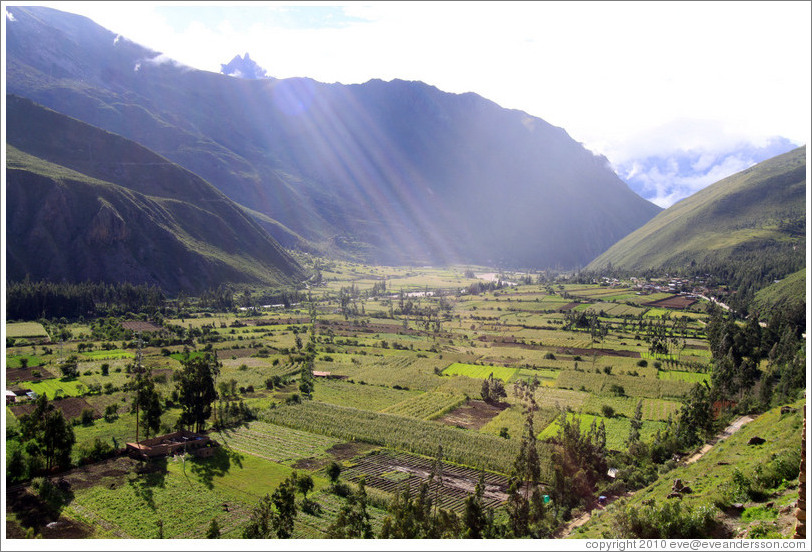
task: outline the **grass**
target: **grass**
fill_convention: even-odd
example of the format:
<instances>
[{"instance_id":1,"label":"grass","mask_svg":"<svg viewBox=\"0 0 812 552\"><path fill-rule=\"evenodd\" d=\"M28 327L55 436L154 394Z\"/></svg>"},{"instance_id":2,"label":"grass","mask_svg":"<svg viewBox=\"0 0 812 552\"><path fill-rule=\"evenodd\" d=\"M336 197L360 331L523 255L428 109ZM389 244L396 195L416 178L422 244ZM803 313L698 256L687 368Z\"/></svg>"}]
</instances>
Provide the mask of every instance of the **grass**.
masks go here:
<instances>
[{"instance_id":1,"label":"grass","mask_svg":"<svg viewBox=\"0 0 812 552\"><path fill-rule=\"evenodd\" d=\"M582 530L575 535L579 538L599 538L611 536L614 516L624 507L639 508L644 500L653 500L658 504L665 502L667 495L671 492L673 481L678 478L694 490L682 498L684 504L692 506L717 506L723 509L733 502L741 501L735 475L737 471L744 476L744 481L751 485L755 483L757 473L766 474L778 459L788 455L799 460L803 424L804 400L791 405L796 411L781 415L780 408L774 408L742 427L740 431L716 445L697 462L679 467L654 483L638 491L630 499L621 499L607 507L603 514L584 525ZM749 506L753 519L759 519L770 514L765 502L771 501L782 505L787 492L797 498L797 478L780 484L775 488L766 490L766 498ZM753 446L746 444L755 435L768 440L763 446ZM788 464L796 466L795 460L790 460Z\"/></svg>"},{"instance_id":2,"label":"grass","mask_svg":"<svg viewBox=\"0 0 812 552\"><path fill-rule=\"evenodd\" d=\"M44 362L41 357L31 354L22 354L20 355L6 356L6 368L14 369L21 368L23 359L27 359L27 367L36 367L42 365Z\"/></svg>"},{"instance_id":3,"label":"grass","mask_svg":"<svg viewBox=\"0 0 812 552\"><path fill-rule=\"evenodd\" d=\"M682 381L692 383L701 383L704 381L710 382L710 374L705 373L701 373L678 371L672 371L659 371L657 376L659 380L670 381Z\"/></svg>"},{"instance_id":4,"label":"grass","mask_svg":"<svg viewBox=\"0 0 812 552\"><path fill-rule=\"evenodd\" d=\"M238 536L236 529L246 522L251 508L264 494L270 492L292 472L291 468L255 457L221 449L214 457L207 459L190 459L185 462L167 460L165 471L139 475L130 473L123 482L118 478L103 478L97 486L76 490L68 511L86 515L90 512L128 538L157 538L158 522L163 522L163 538L202 538L211 519L217 518L224 534ZM323 478L314 478L318 489L327 485ZM229 511L224 513L223 504L229 504Z\"/></svg>"},{"instance_id":5,"label":"grass","mask_svg":"<svg viewBox=\"0 0 812 552\"><path fill-rule=\"evenodd\" d=\"M578 414L566 413L569 420L576 416L580 419L580 427L582 432L588 432L593 422L598 426L603 420L606 430L606 445L608 449L617 450L624 450L626 440L629 435L631 427L631 420L627 418L608 418L586 414ZM640 432L641 440L645 441L650 439L656 431L665 428L665 424L660 422L644 421ZM543 440L556 436L560 427L557 421L553 421L538 435L539 439Z\"/></svg>"},{"instance_id":6,"label":"grass","mask_svg":"<svg viewBox=\"0 0 812 552\"><path fill-rule=\"evenodd\" d=\"M484 366L459 363L455 363L444 370L443 375L451 376L456 375L460 375L472 378L481 379L487 379L492 372L494 379L499 379L503 381L509 381L516 373L516 369L502 366Z\"/></svg>"},{"instance_id":7,"label":"grass","mask_svg":"<svg viewBox=\"0 0 812 552\"><path fill-rule=\"evenodd\" d=\"M87 386L83 384L77 379L64 380L64 379L51 378L39 381L21 382L19 385L24 388L30 389L39 395L46 394L50 401L57 396L57 392L63 397L77 396L81 394L78 386L82 386L85 390Z\"/></svg>"},{"instance_id":8,"label":"grass","mask_svg":"<svg viewBox=\"0 0 812 552\"><path fill-rule=\"evenodd\" d=\"M136 356L133 352L120 349L112 349L110 350L100 350L81 353L85 358L92 360L105 360L127 358L133 358Z\"/></svg>"},{"instance_id":9,"label":"grass","mask_svg":"<svg viewBox=\"0 0 812 552\"><path fill-rule=\"evenodd\" d=\"M47 332L43 326L37 322L10 322L6 324L6 336L12 338L37 338L41 337L45 338L49 337Z\"/></svg>"}]
</instances>

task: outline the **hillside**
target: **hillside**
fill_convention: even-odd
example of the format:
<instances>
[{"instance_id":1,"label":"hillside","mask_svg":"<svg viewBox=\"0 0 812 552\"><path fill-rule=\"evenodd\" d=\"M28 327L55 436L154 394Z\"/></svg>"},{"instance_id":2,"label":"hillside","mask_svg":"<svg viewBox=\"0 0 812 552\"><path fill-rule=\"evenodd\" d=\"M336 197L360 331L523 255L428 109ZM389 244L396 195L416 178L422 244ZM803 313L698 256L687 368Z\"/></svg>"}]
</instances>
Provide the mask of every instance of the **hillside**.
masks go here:
<instances>
[{"instance_id":1,"label":"hillside","mask_svg":"<svg viewBox=\"0 0 812 552\"><path fill-rule=\"evenodd\" d=\"M28 100L10 95L7 99L7 276L10 281L24 278L75 281L83 280L156 284L168 291L197 291L226 282L250 282L270 284L294 283L305 277L302 269L263 229L220 192L200 178L135 143L37 105Z\"/></svg>"},{"instance_id":2,"label":"hillside","mask_svg":"<svg viewBox=\"0 0 812 552\"><path fill-rule=\"evenodd\" d=\"M805 310L806 296L806 269L804 268L758 291L753 299L753 307L761 316L766 318L772 313L779 310Z\"/></svg>"},{"instance_id":3,"label":"hillside","mask_svg":"<svg viewBox=\"0 0 812 552\"><path fill-rule=\"evenodd\" d=\"M678 467L662 476L654 483L636 492L630 497L617 500L605 509L593 511L592 519L572 534L573 538L631 538L627 531L632 527L629 511L636 510L640 526L645 527L645 520L655 520L661 515L660 526L675 529L687 526L706 512L713 521L698 537L727 538L787 538L793 536L795 525L795 502L798 497L798 478L803 430L805 401L800 401L791 406L775 408L763 414L726 440L714 446L696 462ZM674 482L678 479L692 490L679 497L666 498L672 493ZM668 506L682 512L683 518L665 513ZM756 436L766 440L760 445L748 444Z\"/></svg>"},{"instance_id":4,"label":"hillside","mask_svg":"<svg viewBox=\"0 0 812 552\"><path fill-rule=\"evenodd\" d=\"M239 79L180 66L104 29L85 18L44 8L8 7L15 19L7 25L7 92L25 96L54 109L137 142L206 179L233 200L250 210L272 235L285 244L377 262L455 262L532 267L580 267L656 214L660 209L632 192L611 170L606 159L592 154L558 128L520 111L507 110L475 94L450 94L419 82L374 80L360 85L325 84L306 79Z\"/></svg>"},{"instance_id":5,"label":"hillside","mask_svg":"<svg viewBox=\"0 0 812 552\"><path fill-rule=\"evenodd\" d=\"M739 278L756 267L760 273L758 281L740 283L761 287L802 268L805 262L806 147L802 147L763 162L711 185L660 213L646 224L621 240L586 266L587 271L601 271L610 268L633 271L659 270L709 272L723 271Z\"/></svg>"}]
</instances>

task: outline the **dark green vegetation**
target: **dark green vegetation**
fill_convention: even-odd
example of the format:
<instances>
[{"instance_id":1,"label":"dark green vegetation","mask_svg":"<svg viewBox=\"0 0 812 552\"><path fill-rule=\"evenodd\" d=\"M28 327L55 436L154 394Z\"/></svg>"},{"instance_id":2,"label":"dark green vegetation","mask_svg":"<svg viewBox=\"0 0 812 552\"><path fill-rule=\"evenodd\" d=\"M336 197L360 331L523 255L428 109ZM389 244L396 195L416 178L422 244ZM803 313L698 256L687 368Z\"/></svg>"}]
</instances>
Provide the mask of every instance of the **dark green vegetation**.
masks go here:
<instances>
[{"instance_id":1,"label":"dark green vegetation","mask_svg":"<svg viewBox=\"0 0 812 552\"><path fill-rule=\"evenodd\" d=\"M39 106L19 97L7 97L7 182L8 214L7 255L9 280L44 279L73 282L125 282L160 286L167 291L201 291L225 281L271 284L291 284L305 277L301 268L259 225L248 217L227 198L203 180L163 158L130 141Z\"/></svg>"},{"instance_id":2,"label":"dark green vegetation","mask_svg":"<svg viewBox=\"0 0 812 552\"><path fill-rule=\"evenodd\" d=\"M243 80L155 61L157 54L101 28L85 18L45 8L12 7L15 20L7 30L7 91L137 142L207 180L250 212L284 245L382 262L470 262L516 266L580 267L656 214L660 209L636 195L610 170L606 159L591 154L559 128L521 112L503 109L476 94L448 94L420 82L374 80L361 85L322 84L308 79L275 79Z\"/></svg>"},{"instance_id":3,"label":"dark green vegetation","mask_svg":"<svg viewBox=\"0 0 812 552\"><path fill-rule=\"evenodd\" d=\"M724 284L732 292L723 300L744 313L759 290L805 267L806 148L802 147L763 162L711 185L667 209L611 247L588 265L585 271L605 275L616 273L643 275L667 272L673 275L708 277L708 284ZM784 298L775 297L771 302L796 310L800 301L792 297L799 288L782 286L768 293L779 294ZM752 308L765 309L764 300L753 303Z\"/></svg>"},{"instance_id":4,"label":"dark green vegetation","mask_svg":"<svg viewBox=\"0 0 812 552\"><path fill-rule=\"evenodd\" d=\"M36 389L43 407L16 402L8 411L9 528L13 535L61 536L44 525L57 520L80 536L133 538L274 537L549 537L580 511L594 508L597 495L615 496L672 478L673 454L689 454L735 415L762 411L796 401L805 384L802 349L795 326L735 322L702 301L680 310L645 305L668 294L640 295L632 285L583 285L550 280L545 274L506 275L521 285L484 284L464 275L472 269L387 269L319 259L322 282L287 308L259 309L264 294L225 292L201 298L162 299L147 313L12 323L5 374L14 389ZM177 457L145 464L119 456L118 451L136 438L136 417L140 439L183 426L203 430L223 446L212 458ZM680 535L719 530L697 503L633 513L614 529L643 534L665 517L685 518ZM750 488L754 497L792 486L794 475L768 458L773 449L764 445L747 459L765 463ZM760 524L773 511L755 501L746 517ZM799 428L785 427L787 438L798 439ZM228 310L214 307L213 296L232 306Z\"/></svg>"}]
</instances>

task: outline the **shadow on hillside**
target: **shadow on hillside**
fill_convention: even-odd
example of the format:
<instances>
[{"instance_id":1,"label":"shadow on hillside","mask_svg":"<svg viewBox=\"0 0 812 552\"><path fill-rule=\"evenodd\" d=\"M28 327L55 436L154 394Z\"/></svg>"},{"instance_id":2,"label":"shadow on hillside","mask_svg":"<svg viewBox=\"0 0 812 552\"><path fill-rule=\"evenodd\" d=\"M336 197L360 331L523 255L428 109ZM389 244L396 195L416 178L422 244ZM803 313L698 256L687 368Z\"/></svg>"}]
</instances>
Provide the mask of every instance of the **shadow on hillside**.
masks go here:
<instances>
[{"instance_id":1,"label":"shadow on hillside","mask_svg":"<svg viewBox=\"0 0 812 552\"><path fill-rule=\"evenodd\" d=\"M219 447L213 456L209 458L194 458L188 461L190 465L191 472L209 489L213 489L213 479L216 477L222 477L231 469L232 464L238 468L242 468L242 460L243 456L238 452L231 450L226 447Z\"/></svg>"},{"instance_id":2,"label":"shadow on hillside","mask_svg":"<svg viewBox=\"0 0 812 552\"><path fill-rule=\"evenodd\" d=\"M138 497L142 499L150 509L155 510L154 495L153 489L156 487L164 488L167 471L167 459L160 459L146 462L139 466L128 480L128 484L132 487Z\"/></svg>"}]
</instances>

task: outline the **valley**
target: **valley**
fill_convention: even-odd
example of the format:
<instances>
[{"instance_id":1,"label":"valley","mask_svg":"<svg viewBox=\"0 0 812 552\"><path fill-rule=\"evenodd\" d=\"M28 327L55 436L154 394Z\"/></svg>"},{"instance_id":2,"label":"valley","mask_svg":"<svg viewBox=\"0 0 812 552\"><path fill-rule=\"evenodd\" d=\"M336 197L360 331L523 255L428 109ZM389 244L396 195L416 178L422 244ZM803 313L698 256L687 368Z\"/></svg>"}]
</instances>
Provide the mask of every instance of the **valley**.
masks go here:
<instances>
[{"instance_id":1,"label":"valley","mask_svg":"<svg viewBox=\"0 0 812 552\"><path fill-rule=\"evenodd\" d=\"M425 495L450 516L439 530L458 538L465 534L471 496L480 496L482 511L494 513L489 531L511 531L510 486L522 477L516 466L521 451L532 445L538 454L537 482L546 502L531 526L535 536L549 537L572 516L599 506L598 495L617 495L666 478L683 463L654 450L676 439L695 387L711 383L708 331L713 309L707 301L665 291L670 283L640 280L597 284L565 283L543 273L500 274L485 280L481 268L393 268L301 257L300 263L318 265L321 281L287 303L268 306L260 288L225 294L229 309L209 307L197 297L165 301L140 313L122 313L71 321L60 319L7 323L6 379L18 398L6 407L13 478L34 476L32 458L19 440L22 419L36 404L24 392L45 396L69 420L75 437L69 462L77 467L10 487L7 529L18 536L30 531L58 539L60 527L89 538L202 538L214 519L223 538L240 538L258 501L293 474L311 476L313 490L297 502L293 538L334 537L340 512L363 479L371 530L377 537L405 499ZM164 406L152 434L170 433L185 412L178 390L188 359L205 359L216 368L216 398L204 423L206 434L220 445L212 457L174 456L142 463L125 455L124 444L135 441L134 383L139 356ZM574 423L598 451L596 477L576 494L559 486L563 435ZM699 434L672 449L685 459L702 444ZM735 400L709 421L708 433L736 413ZM629 442L643 443L645 457L629 457ZM176 516L176 504L193 505L194 515ZM777 362L764 358L758 370L774 374ZM338 482L329 481L333 464L341 468ZM784 489L790 489L798 471L787 475ZM796 401L797 391L787 390L783 400ZM588 524L574 536L591 535ZM75 375L61 376L68 364ZM482 477L482 495L474 493Z\"/></svg>"}]
</instances>

